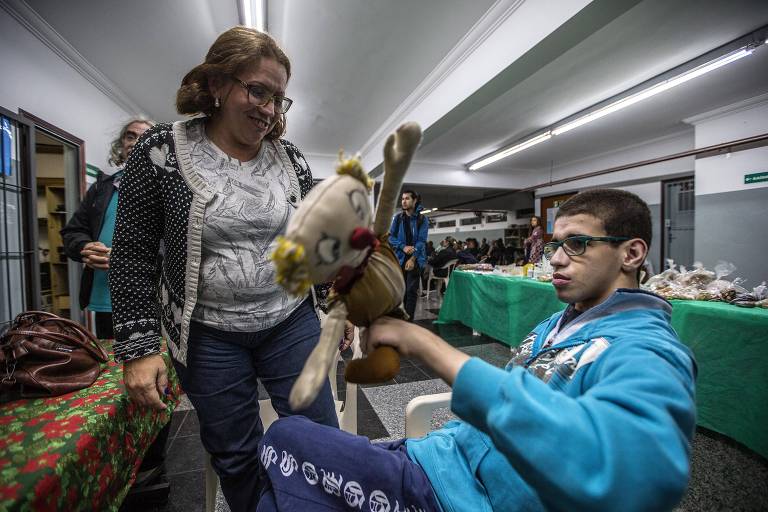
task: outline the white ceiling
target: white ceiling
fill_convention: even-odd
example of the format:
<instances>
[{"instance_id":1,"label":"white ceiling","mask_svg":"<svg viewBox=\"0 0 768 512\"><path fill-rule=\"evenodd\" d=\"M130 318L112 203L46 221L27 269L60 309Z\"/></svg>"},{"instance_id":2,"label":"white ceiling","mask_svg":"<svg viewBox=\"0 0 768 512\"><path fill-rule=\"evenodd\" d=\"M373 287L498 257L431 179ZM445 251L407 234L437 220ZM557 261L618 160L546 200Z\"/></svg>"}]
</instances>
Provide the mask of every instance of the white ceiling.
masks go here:
<instances>
[{"instance_id":1,"label":"white ceiling","mask_svg":"<svg viewBox=\"0 0 768 512\"><path fill-rule=\"evenodd\" d=\"M520 27L561 14L568 7L590 3L564 23L535 35L520 29L506 36L525 38L524 52L507 65L504 49L480 55L489 65L504 62L502 70L478 88L451 91L435 86L429 99L446 105L443 113L425 127L425 139L416 160L456 170L468 162L768 24L768 0L580 0L472 0L363 0L269 0L268 28L291 57L293 73L287 92L296 102L288 116L288 137L311 156L335 155L340 147L350 152L364 147L421 86L478 28L502 8ZM238 23L236 0L136 0L132 1L26 0L27 4L146 113L159 120L175 120L174 94L184 73L200 62L217 34ZM507 187L514 189L516 172L542 169L690 128L682 119L768 92L768 46L763 46L749 57L640 104L553 139L478 172L471 183L478 189L450 192L451 183L443 183L430 194L445 204L489 193L484 177L493 177L494 186L507 179ZM408 180L426 187L417 170ZM507 28L500 19L496 31ZM474 52L485 51L478 42Z\"/></svg>"},{"instance_id":2,"label":"white ceiling","mask_svg":"<svg viewBox=\"0 0 768 512\"><path fill-rule=\"evenodd\" d=\"M521 79L510 71L498 79L511 82L510 87L496 86L500 93L486 98L480 90L474 109L460 113L451 128L429 138L418 154L419 159L450 164L465 163L545 127L768 24L768 2L764 0L697 0L693 1L645 0L548 62L542 56L539 70ZM481 173L508 173L516 169L542 169L690 128L682 122L685 118L768 92L768 46L762 46L750 56L669 91L484 168Z\"/></svg>"}]
</instances>

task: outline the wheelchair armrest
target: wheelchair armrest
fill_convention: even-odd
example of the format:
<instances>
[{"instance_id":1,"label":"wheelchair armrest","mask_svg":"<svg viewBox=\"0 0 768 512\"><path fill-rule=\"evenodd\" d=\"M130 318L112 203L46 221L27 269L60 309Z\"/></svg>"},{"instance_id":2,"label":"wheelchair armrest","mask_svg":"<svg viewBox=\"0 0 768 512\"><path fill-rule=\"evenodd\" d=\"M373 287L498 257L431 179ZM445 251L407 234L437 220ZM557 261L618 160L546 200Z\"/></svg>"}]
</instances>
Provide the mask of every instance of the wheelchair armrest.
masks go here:
<instances>
[{"instance_id":1,"label":"wheelchair armrest","mask_svg":"<svg viewBox=\"0 0 768 512\"><path fill-rule=\"evenodd\" d=\"M450 407L452 392L434 394L417 397L411 400L406 407L405 426L407 438L414 438L422 437L429 432L432 415L435 410L441 408Z\"/></svg>"}]
</instances>

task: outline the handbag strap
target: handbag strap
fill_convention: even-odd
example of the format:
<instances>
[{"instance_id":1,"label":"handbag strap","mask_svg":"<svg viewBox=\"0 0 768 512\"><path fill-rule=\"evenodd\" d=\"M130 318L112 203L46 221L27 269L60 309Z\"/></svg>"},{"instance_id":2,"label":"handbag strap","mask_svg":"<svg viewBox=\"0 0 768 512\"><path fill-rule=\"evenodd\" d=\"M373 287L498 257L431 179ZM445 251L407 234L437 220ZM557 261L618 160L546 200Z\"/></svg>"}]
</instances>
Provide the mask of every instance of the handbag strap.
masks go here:
<instances>
[{"instance_id":1,"label":"handbag strap","mask_svg":"<svg viewBox=\"0 0 768 512\"><path fill-rule=\"evenodd\" d=\"M49 340L67 343L81 347L91 354L94 358L101 362L108 362L108 356L106 352L96 341L91 333L75 322L59 317L54 318L47 318L39 321L34 324L43 327L48 323L58 323L66 325L76 330L85 339L81 339L72 335L62 332L53 331L49 329L45 330L37 331L25 329L17 329L9 331L4 335L8 337L15 335L28 336L38 336Z\"/></svg>"},{"instance_id":2,"label":"handbag strap","mask_svg":"<svg viewBox=\"0 0 768 512\"><path fill-rule=\"evenodd\" d=\"M12 330L24 326L31 325L42 319L51 318L60 318L60 317L52 313L44 311L27 311L17 315L12 324Z\"/></svg>"},{"instance_id":3,"label":"handbag strap","mask_svg":"<svg viewBox=\"0 0 768 512\"><path fill-rule=\"evenodd\" d=\"M102 362L106 362L108 360L108 356L106 352L98 343L94 335L81 325L69 319L59 317L54 319L50 318L44 319L39 321L38 324L44 324L52 322L61 323L71 327L82 335L84 339L80 339L74 338L76 342L91 353L95 357Z\"/></svg>"}]
</instances>

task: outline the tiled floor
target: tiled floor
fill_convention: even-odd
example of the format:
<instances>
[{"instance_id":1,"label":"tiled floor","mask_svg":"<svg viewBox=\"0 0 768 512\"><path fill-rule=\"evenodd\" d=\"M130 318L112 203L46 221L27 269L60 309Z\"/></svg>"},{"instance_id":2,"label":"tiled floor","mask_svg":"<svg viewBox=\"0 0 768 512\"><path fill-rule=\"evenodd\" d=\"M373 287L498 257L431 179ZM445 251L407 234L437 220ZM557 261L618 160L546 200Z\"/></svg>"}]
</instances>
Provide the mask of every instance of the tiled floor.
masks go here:
<instances>
[{"instance_id":1,"label":"tiled floor","mask_svg":"<svg viewBox=\"0 0 768 512\"><path fill-rule=\"evenodd\" d=\"M694 441L692 477L688 492L676 512L735 510L768 510L768 461L756 455L715 433L699 430ZM404 436L404 407L412 397L448 391L448 386L420 362L403 360L400 374L394 380L378 386L364 386L358 389L358 431L372 440L394 439ZM204 509L204 451L199 439L199 428L196 415L187 400L174 413L168 447L167 476L171 486L170 500L164 508L138 507L130 510L185 511L199 511ZM432 323L439 310L439 300L433 292L431 299L421 299L415 316L419 324L438 333L441 337L464 352L500 367L508 361L509 347L484 336L474 336L471 329L459 325L437 326ZM448 409L436 411L432 423L433 429L453 416ZM219 490L216 511L230 511ZM344 399L343 371L339 371L340 399Z\"/></svg>"}]
</instances>

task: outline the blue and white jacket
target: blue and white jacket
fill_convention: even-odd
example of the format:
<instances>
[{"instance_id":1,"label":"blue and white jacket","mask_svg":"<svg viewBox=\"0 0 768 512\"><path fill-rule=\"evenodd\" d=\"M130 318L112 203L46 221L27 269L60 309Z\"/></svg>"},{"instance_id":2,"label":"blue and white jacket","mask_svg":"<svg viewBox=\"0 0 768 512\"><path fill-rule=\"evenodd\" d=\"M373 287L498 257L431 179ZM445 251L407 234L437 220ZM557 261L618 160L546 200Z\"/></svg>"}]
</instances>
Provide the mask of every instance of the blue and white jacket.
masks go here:
<instances>
[{"instance_id":1,"label":"blue and white jacket","mask_svg":"<svg viewBox=\"0 0 768 512\"><path fill-rule=\"evenodd\" d=\"M424 438L407 441L408 456L425 470L444 511L590 510L595 511L671 510L683 496L689 477L690 444L695 428L694 386L696 367L691 352L680 343L670 324L671 305L657 296L637 290L620 289L602 304L590 309L560 329L561 311L539 325L514 352L512 360L503 371L474 357L463 366L454 382L451 409L465 421L452 422Z\"/></svg>"},{"instance_id":2,"label":"blue and white jacket","mask_svg":"<svg viewBox=\"0 0 768 512\"><path fill-rule=\"evenodd\" d=\"M400 265L403 266L406 260L406 256L403 249L406 245L405 224L403 218L410 220L417 263L420 268L424 268L427 260L426 251L426 244L428 236L428 231L429 223L427 218L419 213L424 209L420 204L415 209L415 216L409 217L402 212L397 213L393 218L390 228L389 242L398 258ZM421 218L420 222L417 220Z\"/></svg>"}]
</instances>

